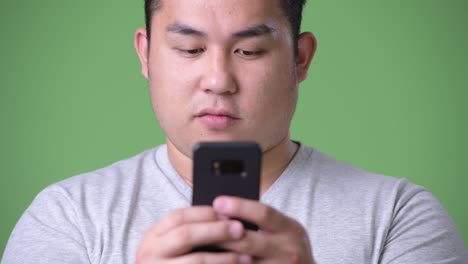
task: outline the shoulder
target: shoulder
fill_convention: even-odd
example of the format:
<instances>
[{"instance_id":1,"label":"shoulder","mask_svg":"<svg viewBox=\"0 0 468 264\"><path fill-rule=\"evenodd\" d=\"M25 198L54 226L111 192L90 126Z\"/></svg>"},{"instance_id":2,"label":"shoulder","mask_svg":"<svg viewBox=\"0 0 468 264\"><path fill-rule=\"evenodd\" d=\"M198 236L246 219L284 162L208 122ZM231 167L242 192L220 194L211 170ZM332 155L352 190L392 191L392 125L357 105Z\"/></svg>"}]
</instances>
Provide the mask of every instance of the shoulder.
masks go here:
<instances>
[{"instance_id":1,"label":"shoulder","mask_svg":"<svg viewBox=\"0 0 468 264\"><path fill-rule=\"evenodd\" d=\"M321 216L313 218L322 227L331 225L345 235L341 239L356 247L356 240L348 241L350 238L365 241L370 237L374 237L364 245L381 249L382 264L394 261L401 263L431 262L444 261L451 258L461 260L467 258L463 242L455 225L442 204L425 188L405 179L392 177L369 172L335 159L312 148L304 147L304 157L301 163L304 180L310 178L309 187L317 210ZM341 226L345 218L346 225Z\"/></svg>"},{"instance_id":2,"label":"shoulder","mask_svg":"<svg viewBox=\"0 0 468 264\"><path fill-rule=\"evenodd\" d=\"M135 176L151 172L156 166L155 158L156 152L165 146L160 146L145 151L127 159L121 160L103 168L93 171L77 175L56 183L48 187L68 189L78 186L86 186L90 188L97 187L104 187L114 182L117 183L124 181L132 180L132 176Z\"/></svg>"},{"instance_id":3,"label":"shoulder","mask_svg":"<svg viewBox=\"0 0 468 264\"><path fill-rule=\"evenodd\" d=\"M411 182L406 179L389 176L371 172L336 159L328 155L310 147L305 146L301 146L295 173L301 175L297 177L309 177L314 186L318 188L325 188L329 192L338 192L340 196L347 195L356 195L361 196L365 194L383 195L400 196L404 193L417 193L426 191L424 188Z\"/></svg>"},{"instance_id":4,"label":"shoulder","mask_svg":"<svg viewBox=\"0 0 468 264\"><path fill-rule=\"evenodd\" d=\"M42 196L64 196L68 199L74 200L81 204L87 201L98 201L105 197L110 197L118 195L122 195L131 190L138 187L137 185L153 175L157 175L159 170L155 159L156 154L165 148L165 144L157 147L144 151L132 157L118 161L108 166L90 172L82 173L52 184L41 191L36 199Z\"/></svg>"},{"instance_id":5,"label":"shoulder","mask_svg":"<svg viewBox=\"0 0 468 264\"><path fill-rule=\"evenodd\" d=\"M67 213L72 219L74 214L80 214L83 212L95 212L97 215L103 213L114 205L123 203L139 190L140 184L153 175L158 175L157 166L155 160L155 155L159 149L165 146L161 146L143 152L130 158L116 162L106 167L93 171L74 176L50 185L41 191L36 197L27 211L32 212L48 211L53 214L57 213L60 214ZM41 207L47 207L47 210L42 210Z\"/></svg>"},{"instance_id":6,"label":"shoulder","mask_svg":"<svg viewBox=\"0 0 468 264\"><path fill-rule=\"evenodd\" d=\"M147 179L158 173L155 155L159 149L165 147L161 146L146 151L128 159L120 161L99 170L78 175L53 184L47 187L38 194L17 223L8 243L6 259L16 259L19 251L21 253L19 259L30 260L40 255L44 259L43 263L66 263L68 258L73 257L81 263L87 263L90 259L97 260L101 259L102 249L122 251L125 246L135 246L140 237L140 227L145 228L143 223L150 222L144 217L140 217L140 221L130 228L128 215L137 215L136 209L143 207L135 202L135 197L141 194L141 186L147 183ZM107 242L109 241L117 241L124 238L127 243L117 244ZM121 226L127 226L130 230L123 230Z\"/></svg>"},{"instance_id":7,"label":"shoulder","mask_svg":"<svg viewBox=\"0 0 468 264\"><path fill-rule=\"evenodd\" d=\"M359 226L363 223L369 224L374 223L388 230L401 219L407 219L429 208L434 214L446 215L445 210L435 197L425 188L402 178L398 178L369 172L333 158L314 149L303 146L295 164L291 164L296 168L287 175L288 182L283 186L289 186L288 195L297 196L297 200L303 201L309 206L313 206L320 214L328 217L323 217L324 224L335 218L339 221L347 219Z\"/></svg>"}]
</instances>

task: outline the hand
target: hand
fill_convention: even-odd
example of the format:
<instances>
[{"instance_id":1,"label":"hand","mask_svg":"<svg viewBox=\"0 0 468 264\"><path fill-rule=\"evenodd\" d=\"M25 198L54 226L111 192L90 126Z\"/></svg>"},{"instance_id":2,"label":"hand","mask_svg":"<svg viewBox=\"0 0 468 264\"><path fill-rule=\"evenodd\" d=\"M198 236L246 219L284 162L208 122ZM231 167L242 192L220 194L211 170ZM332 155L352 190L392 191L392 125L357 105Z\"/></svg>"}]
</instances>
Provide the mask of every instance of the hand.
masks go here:
<instances>
[{"instance_id":1,"label":"hand","mask_svg":"<svg viewBox=\"0 0 468 264\"><path fill-rule=\"evenodd\" d=\"M241 239L246 234L241 222L221 217L214 211L212 207L204 206L193 207L176 210L165 217L157 224L150 228L145 234L139 246L136 258L136 264L163 263L214 263L218 264L227 263L251 263L251 257L234 252L216 253L201 252L190 253L193 248L200 246L231 242Z\"/></svg>"},{"instance_id":2,"label":"hand","mask_svg":"<svg viewBox=\"0 0 468 264\"><path fill-rule=\"evenodd\" d=\"M239 218L256 224L261 230L257 232L248 230L243 238L240 240L225 242L217 245L230 250L254 257L254 263L280 263L309 264L313 263L311 249L307 233L301 224L270 207L255 201L240 198L223 196L216 198L213 204L215 211L219 214L229 217Z\"/></svg>"}]
</instances>

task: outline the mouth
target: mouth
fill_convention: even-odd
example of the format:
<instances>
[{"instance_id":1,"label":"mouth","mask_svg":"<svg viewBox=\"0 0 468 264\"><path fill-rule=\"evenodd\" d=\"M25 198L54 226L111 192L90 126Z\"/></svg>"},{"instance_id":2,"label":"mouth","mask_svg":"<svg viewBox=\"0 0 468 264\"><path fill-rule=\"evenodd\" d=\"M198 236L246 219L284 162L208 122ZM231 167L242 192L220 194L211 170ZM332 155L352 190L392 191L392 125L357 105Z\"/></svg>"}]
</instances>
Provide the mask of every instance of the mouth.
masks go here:
<instances>
[{"instance_id":1,"label":"mouth","mask_svg":"<svg viewBox=\"0 0 468 264\"><path fill-rule=\"evenodd\" d=\"M235 125L240 119L237 115L230 111L219 109L204 109L194 116L195 118L201 122L205 127L211 130L224 130L229 128Z\"/></svg>"}]
</instances>

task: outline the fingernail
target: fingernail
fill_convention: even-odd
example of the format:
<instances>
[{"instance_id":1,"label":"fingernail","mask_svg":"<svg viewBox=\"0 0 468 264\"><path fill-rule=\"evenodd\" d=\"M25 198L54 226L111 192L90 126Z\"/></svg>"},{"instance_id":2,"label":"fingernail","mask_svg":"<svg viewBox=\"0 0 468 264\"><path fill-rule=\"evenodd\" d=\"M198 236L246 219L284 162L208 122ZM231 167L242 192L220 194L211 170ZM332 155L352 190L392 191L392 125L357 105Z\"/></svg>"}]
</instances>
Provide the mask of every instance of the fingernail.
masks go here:
<instances>
[{"instance_id":1,"label":"fingernail","mask_svg":"<svg viewBox=\"0 0 468 264\"><path fill-rule=\"evenodd\" d=\"M214 209L220 212L224 212L227 211L228 205L228 204L225 198L219 197L220 198L216 198L213 204Z\"/></svg>"},{"instance_id":2,"label":"fingernail","mask_svg":"<svg viewBox=\"0 0 468 264\"><path fill-rule=\"evenodd\" d=\"M252 259L251 256L247 255L240 255L239 258L239 264L250 264L252 263Z\"/></svg>"},{"instance_id":3,"label":"fingernail","mask_svg":"<svg viewBox=\"0 0 468 264\"><path fill-rule=\"evenodd\" d=\"M243 225L239 222L233 222L229 224L229 232L234 239L240 239L243 235L244 230Z\"/></svg>"}]
</instances>

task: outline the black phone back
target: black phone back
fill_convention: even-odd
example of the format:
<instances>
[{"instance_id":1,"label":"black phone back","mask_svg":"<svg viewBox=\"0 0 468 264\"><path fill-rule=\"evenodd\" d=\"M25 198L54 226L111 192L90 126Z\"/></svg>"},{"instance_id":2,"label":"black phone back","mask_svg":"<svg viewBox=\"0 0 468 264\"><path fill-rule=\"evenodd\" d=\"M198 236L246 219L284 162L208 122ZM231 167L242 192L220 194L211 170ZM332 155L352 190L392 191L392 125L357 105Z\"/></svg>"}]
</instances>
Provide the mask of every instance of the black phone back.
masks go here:
<instances>
[{"instance_id":1,"label":"black phone back","mask_svg":"<svg viewBox=\"0 0 468 264\"><path fill-rule=\"evenodd\" d=\"M261 151L259 145L253 142L206 142L196 144L194 148L193 185L193 190L192 205L212 205L213 201L217 196L224 195L234 196L257 200L259 199L261 156ZM226 250L210 245L206 246L195 248L191 252L223 252ZM252 230L258 230L258 227L252 223L239 219L246 228Z\"/></svg>"},{"instance_id":2,"label":"black phone back","mask_svg":"<svg viewBox=\"0 0 468 264\"><path fill-rule=\"evenodd\" d=\"M195 145L194 150L193 183L194 188L193 193L192 205L212 205L213 200L218 196L223 195L236 196L255 200L259 200L261 153L259 145L253 142L205 142Z\"/></svg>"}]
</instances>

